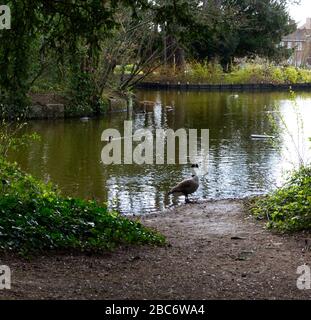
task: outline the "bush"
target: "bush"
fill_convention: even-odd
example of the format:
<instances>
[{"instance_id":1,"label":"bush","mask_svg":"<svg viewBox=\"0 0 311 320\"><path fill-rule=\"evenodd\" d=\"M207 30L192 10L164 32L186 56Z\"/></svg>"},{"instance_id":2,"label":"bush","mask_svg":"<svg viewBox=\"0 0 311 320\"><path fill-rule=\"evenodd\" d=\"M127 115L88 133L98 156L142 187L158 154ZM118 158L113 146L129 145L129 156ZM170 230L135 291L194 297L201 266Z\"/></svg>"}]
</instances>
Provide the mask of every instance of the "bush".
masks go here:
<instances>
[{"instance_id":1,"label":"bush","mask_svg":"<svg viewBox=\"0 0 311 320\"><path fill-rule=\"evenodd\" d=\"M270 228L274 228L283 231L290 231L311 230L311 167L301 167L299 170L295 171L284 186L266 197L257 201L251 210L253 214L259 218L266 219L268 220L267 226Z\"/></svg>"},{"instance_id":2,"label":"bush","mask_svg":"<svg viewBox=\"0 0 311 320\"><path fill-rule=\"evenodd\" d=\"M272 69L271 74L271 82L277 84L281 84L285 82L284 74L282 69L280 67L276 67Z\"/></svg>"},{"instance_id":3,"label":"bush","mask_svg":"<svg viewBox=\"0 0 311 320\"><path fill-rule=\"evenodd\" d=\"M291 66L285 67L277 66L264 60L247 61L243 60L240 64L234 65L230 73L225 73L219 64L205 61L206 62L192 62L187 64L186 71L174 72L169 68L160 68L155 72L147 77L147 81L154 81L187 82L195 83L218 84L247 84L266 83L283 84L288 83L292 84L299 83L311 83L311 70L293 67Z\"/></svg>"},{"instance_id":4,"label":"bush","mask_svg":"<svg viewBox=\"0 0 311 320\"><path fill-rule=\"evenodd\" d=\"M284 73L285 81L288 83L294 84L297 83L298 79L298 72L295 67L288 67L284 69Z\"/></svg>"},{"instance_id":5,"label":"bush","mask_svg":"<svg viewBox=\"0 0 311 320\"><path fill-rule=\"evenodd\" d=\"M199 82L204 83L221 83L224 76L224 74L222 68L220 64L208 62L200 63L196 62L192 62L188 67L189 71L188 72L188 77L190 82L197 83Z\"/></svg>"},{"instance_id":6,"label":"bush","mask_svg":"<svg viewBox=\"0 0 311 320\"><path fill-rule=\"evenodd\" d=\"M264 67L265 66L257 64L247 63L244 65L235 67L233 71L227 75L226 79L228 83L237 84L258 83L263 82L266 80Z\"/></svg>"},{"instance_id":7,"label":"bush","mask_svg":"<svg viewBox=\"0 0 311 320\"><path fill-rule=\"evenodd\" d=\"M161 245L165 243L165 237L137 222L133 221L121 216L116 212L109 212L106 206L93 201L62 197L58 191L50 184L46 185L21 171L15 164L11 164L0 158L0 250L16 252L23 255L38 253L47 250L58 250L69 249L83 251L97 251L111 249L121 244L150 244Z\"/></svg>"},{"instance_id":8,"label":"bush","mask_svg":"<svg viewBox=\"0 0 311 320\"><path fill-rule=\"evenodd\" d=\"M36 133L30 134L22 134L23 129L28 123L17 121L13 122L9 122L4 119L0 120L0 157L6 158L9 151L18 149L28 145L32 141L39 140L40 138Z\"/></svg>"},{"instance_id":9,"label":"bush","mask_svg":"<svg viewBox=\"0 0 311 320\"><path fill-rule=\"evenodd\" d=\"M299 69L298 72L298 83L311 83L311 70L303 69Z\"/></svg>"}]
</instances>

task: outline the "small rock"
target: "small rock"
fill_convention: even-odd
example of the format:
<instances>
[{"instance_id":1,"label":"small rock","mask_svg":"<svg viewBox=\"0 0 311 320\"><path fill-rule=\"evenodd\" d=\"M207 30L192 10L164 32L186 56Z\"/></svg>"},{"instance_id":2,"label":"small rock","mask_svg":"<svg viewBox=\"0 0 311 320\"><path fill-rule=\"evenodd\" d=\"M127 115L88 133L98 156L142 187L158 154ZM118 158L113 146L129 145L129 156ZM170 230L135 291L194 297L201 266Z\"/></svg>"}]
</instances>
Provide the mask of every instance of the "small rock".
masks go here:
<instances>
[{"instance_id":1,"label":"small rock","mask_svg":"<svg viewBox=\"0 0 311 320\"><path fill-rule=\"evenodd\" d=\"M246 239L238 236L233 236L232 235L231 240L244 240Z\"/></svg>"},{"instance_id":2,"label":"small rock","mask_svg":"<svg viewBox=\"0 0 311 320\"><path fill-rule=\"evenodd\" d=\"M132 257L131 260L132 261L136 261L141 259L141 257L137 255L137 256Z\"/></svg>"}]
</instances>

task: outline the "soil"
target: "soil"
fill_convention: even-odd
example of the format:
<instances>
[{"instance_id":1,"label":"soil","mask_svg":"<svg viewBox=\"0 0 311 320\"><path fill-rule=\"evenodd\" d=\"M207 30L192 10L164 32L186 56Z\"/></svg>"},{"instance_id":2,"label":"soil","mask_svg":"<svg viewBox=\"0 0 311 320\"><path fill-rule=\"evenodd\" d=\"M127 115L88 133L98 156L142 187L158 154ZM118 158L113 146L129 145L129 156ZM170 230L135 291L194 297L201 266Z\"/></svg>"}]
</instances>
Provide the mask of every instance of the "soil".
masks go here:
<instances>
[{"instance_id":1,"label":"soil","mask_svg":"<svg viewBox=\"0 0 311 320\"><path fill-rule=\"evenodd\" d=\"M305 244L309 234L287 235L280 235L264 229L264 223L256 220L249 215L243 200L224 200L187 204L167 211L142 218L143 223L156 229L166 235L169 245L165 247L123 247L113 252L97 256L66 254L56 254L37 257L29 261L10 256L0 256L0 264L8 265L12 271L12 279L11 290L0 290L0 299L211 299L310 299L311 290L298 290L296 284L298 276L296 272L299 265L311 263L311 253Z\"/></svg>"}]
</instances>

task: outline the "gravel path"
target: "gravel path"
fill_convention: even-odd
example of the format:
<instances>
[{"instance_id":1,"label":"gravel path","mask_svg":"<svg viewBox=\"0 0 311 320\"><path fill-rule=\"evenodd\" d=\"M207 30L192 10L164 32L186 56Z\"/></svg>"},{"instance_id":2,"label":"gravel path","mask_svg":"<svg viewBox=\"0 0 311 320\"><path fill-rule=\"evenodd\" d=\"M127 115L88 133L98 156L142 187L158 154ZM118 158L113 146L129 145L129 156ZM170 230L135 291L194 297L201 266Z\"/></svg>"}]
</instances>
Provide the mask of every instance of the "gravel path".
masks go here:
<instances>
[{"instance_id":1,"label":"gravel path","mask_svg":"<svg viewBox=\"0 0 311 320\"><path fill-rule=\"evenodd\" d=\"M223 200L184 205L155 215L145 217L141 220L147 225L155 228L166 235L169 242L168 247L142 247L120 248L114 252L98 256L76 255L64 255L40 256L29 262L9 256L0 256L0 264L9 265L12 271L12 290L0 290L0 299L158 299L299 299L311 297L311 291L299 291L296 286L297 274L297 267L305 263L311 263L311 252L305 249L306 234L287 236L278 235L264 229L262 224L248 215L242 200Z\"/></svg>"}]
</instances>

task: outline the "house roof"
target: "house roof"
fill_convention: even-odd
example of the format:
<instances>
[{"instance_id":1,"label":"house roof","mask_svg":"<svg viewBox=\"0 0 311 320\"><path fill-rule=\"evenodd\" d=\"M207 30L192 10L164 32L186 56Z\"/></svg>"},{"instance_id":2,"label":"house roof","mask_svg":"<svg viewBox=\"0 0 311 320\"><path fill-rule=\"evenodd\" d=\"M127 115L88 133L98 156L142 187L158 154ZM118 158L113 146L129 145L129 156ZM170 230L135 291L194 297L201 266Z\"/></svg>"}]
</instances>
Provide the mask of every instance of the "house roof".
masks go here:
<instances>
[{"instance_id":1,"label":"house roof","mask_svg":"<svg viewBox=\"0 0 311 320\"><path fill-rule=\"evenodd\" d=\"M307 29L303 27L298 29L294 32L293 33L288 35L283 38L283 41L306 41L311 35L311 29Z\"/></svg>"},{"instance_id":2,"label":"house roof","mask_svg":"<svg viewBox=\"0 0 311 320\"><path fill-rule=\"evenodd\" d=\"M301 29L304 29L302 28L307 29L311 29L311 18L307 18L306 21L307 22L303 25Z\"/></svg>"},{"instance_id":3,"label":"house roof","mask_svg":"<svg viewBox=\"0 0 311 320\"><path fill-rule=\"evenodd\" d=\"M307 17L306 22L303 26L299 28L294 32L284 37L283 38L282 40L286 42L287 41L306 41L307 39L311 39L311 18L308 18Z\"/></svg>"}]
</instances>

